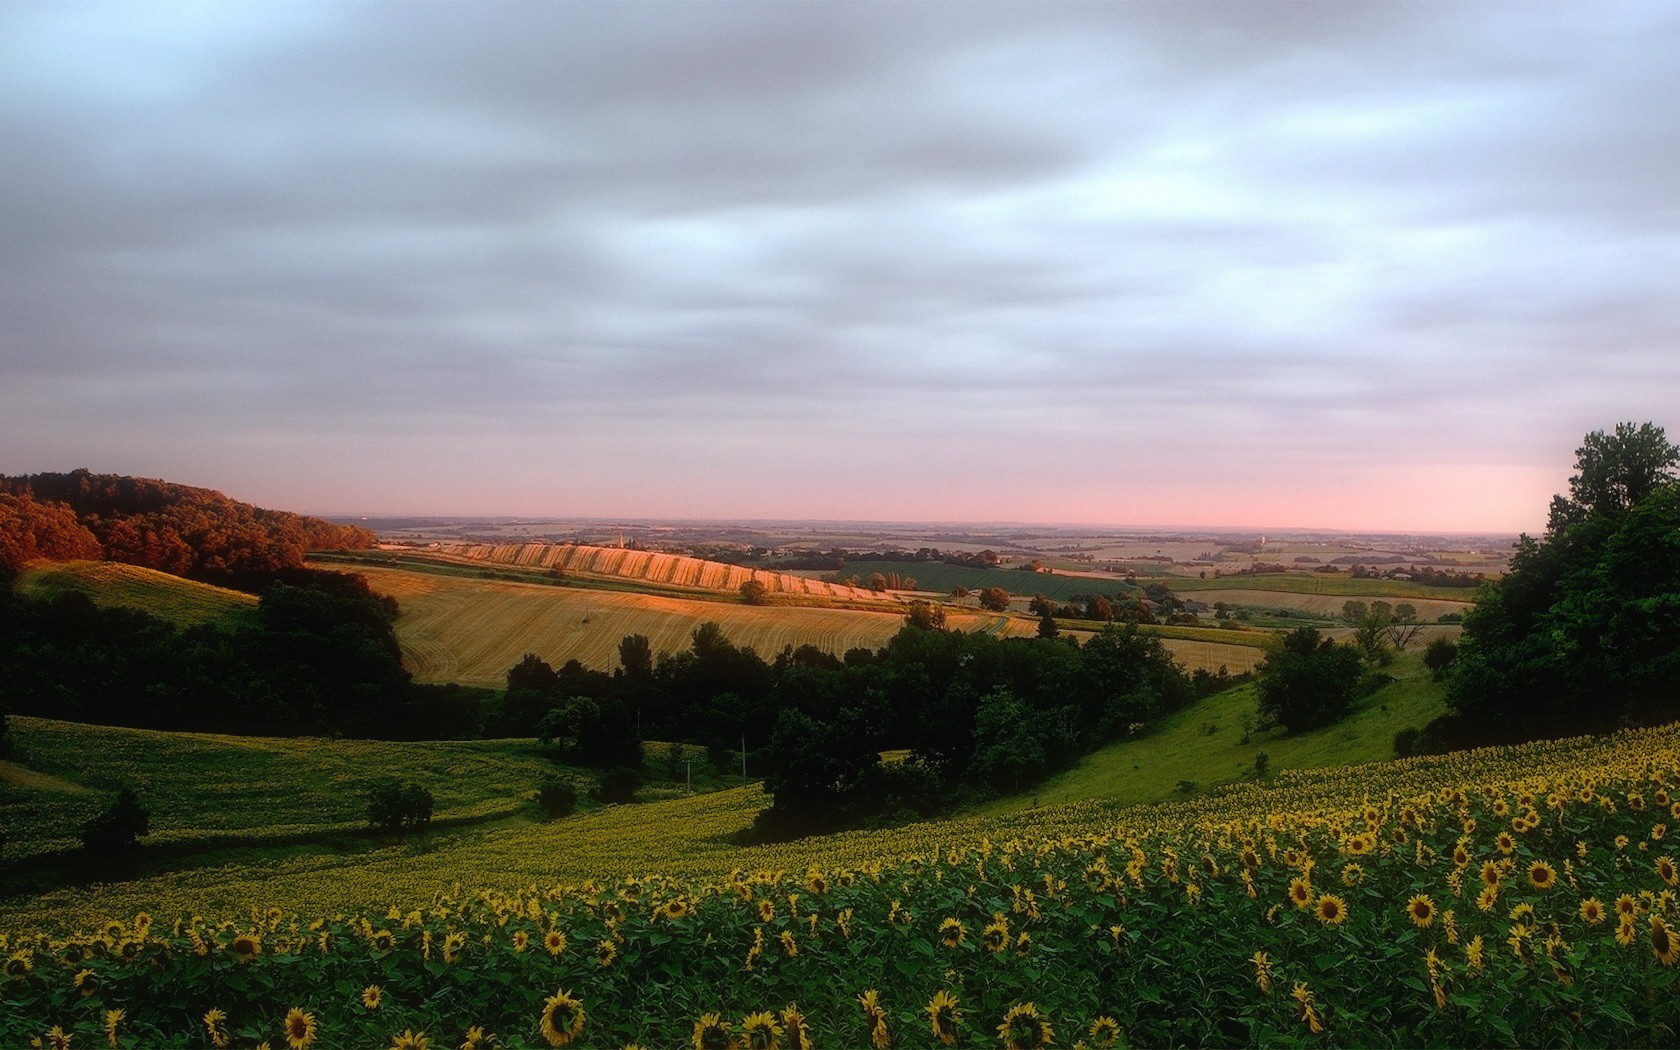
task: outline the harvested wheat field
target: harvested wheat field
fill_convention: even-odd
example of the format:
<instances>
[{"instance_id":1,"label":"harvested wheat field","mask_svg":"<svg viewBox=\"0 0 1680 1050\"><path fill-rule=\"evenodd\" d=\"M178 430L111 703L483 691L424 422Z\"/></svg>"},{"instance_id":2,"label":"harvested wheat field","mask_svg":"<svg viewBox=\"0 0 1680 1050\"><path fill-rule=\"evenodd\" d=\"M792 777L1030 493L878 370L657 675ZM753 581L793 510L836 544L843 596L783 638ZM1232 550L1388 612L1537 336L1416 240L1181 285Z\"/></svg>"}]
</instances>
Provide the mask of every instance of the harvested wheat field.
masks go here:
<instances>
[{"instance_id":1,"label":"harvested wheat field","mask_svg":"<svg viewBox=\"0 0 1680 1050\"><path fill-rule=\"evenodd\" d=\"M1370 596L1350 597L1346 595L1287 593L1271 590L1233 588L1213 590L1195 590L1190 596L1211 606L1216 602L1269 609L1282 608L1301 610L1322 615L1339 616L1346 602L1359 601L1368 605L1375 601L1387 601L1390 605L1409 604L1415 608L1420 619L1427 622L1436 620L1443 614L1467 612L1472 606L1471 602L1397 596ZM1466 591L1467 597L1474 592Z\"/></svg>"},{"instance_id":2,"label":"harvested wheat field","mask_svg":"<svg viewBox=\"0 0 1680 1050\"><path fill-rule=\"evenodd\" d=\"M790 574L764 571L691 557L623 548L543 543L514 544L446 544L422 552L462 560L540 569L556 569L568 575L606 577L644 582L661 586L736 593L750 579L764 584L771 594L850 600L880 599L881 595L867 590Z\"/></svg>"},{"instance_id":3,"label":"harvested wheat field","mask_svg":"<svg viewBox=\"0 0 1680 1050\"><path fill-rule=\"evenodd\" d=\"M764 607L654 595L475 579L357 566L376 591L396 598L402 611L395 628L408 665L419 681L500 687L508 669L529 651L556 665L572 658L589 667L608 671L618 666L617 645L626 634L647 635L656 654L686 649L693 630L705 621L717 621L734 644L749 645L769 659L786 646L810 644L838 654L855 647L879 647L903 626L904 618L896 613L780 606ZM1007 635L1032 634L1034 622L990 614L952 612L948 622L953 629L999 631Z\"/></svg>"}]
</instances>

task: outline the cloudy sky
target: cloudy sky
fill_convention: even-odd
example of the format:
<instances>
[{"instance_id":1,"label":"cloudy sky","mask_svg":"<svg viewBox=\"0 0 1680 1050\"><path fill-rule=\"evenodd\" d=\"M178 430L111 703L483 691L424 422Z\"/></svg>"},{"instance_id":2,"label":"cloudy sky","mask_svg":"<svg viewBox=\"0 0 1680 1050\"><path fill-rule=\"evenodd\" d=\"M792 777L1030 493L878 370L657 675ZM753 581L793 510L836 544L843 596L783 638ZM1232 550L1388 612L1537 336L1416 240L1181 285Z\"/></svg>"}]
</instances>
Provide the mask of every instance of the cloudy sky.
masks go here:
<instances>
[{"instance_id":1,"label":"cloudy sky","mask_svg":"<svg viewBox=\"0 0 1680 1050\"><path fill-rule=\"evenodd\" d=\"M306 511L1210 524L1409 530L1538 530L1584 432L1626 420L1680 423L1680 4L952 3L9 3L0 19L0 473L86 468L205 484L262 504Z\"/></svg>"}]
</instances>

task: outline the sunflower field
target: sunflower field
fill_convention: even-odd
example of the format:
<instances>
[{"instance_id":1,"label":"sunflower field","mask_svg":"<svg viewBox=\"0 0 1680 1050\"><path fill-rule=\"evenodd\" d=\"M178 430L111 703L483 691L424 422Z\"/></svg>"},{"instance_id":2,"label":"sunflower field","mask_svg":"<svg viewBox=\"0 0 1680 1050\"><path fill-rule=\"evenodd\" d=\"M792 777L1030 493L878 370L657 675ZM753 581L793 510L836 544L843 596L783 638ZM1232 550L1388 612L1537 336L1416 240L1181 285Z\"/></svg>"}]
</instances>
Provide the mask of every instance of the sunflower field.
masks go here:
<instances>
[{"instance_id":1,"label":"sunflower field","mask_svg":"<svg viewBox=\"0 0 1680 1050\"><path fill-rule=\"evenodd\" d=\"M10 929L0 941L0 1045L285 1047L781 1047L1230 1045L1234 1044L1674 1046L1680 1017L1680 931L1674 827L1680 823L1680 727L1295 775L1182 804L1125 810L1089 805L706 854L627 872L604 845L581 859L557 849L531 866L599 875L499 886L464 857L414 857L436 880L472 877L471 888L439 883L426 900L412 899L418 878L383 906L289 910L282 899L238 913L121 914L87 928Z\"/></svg>"}]
</instances>

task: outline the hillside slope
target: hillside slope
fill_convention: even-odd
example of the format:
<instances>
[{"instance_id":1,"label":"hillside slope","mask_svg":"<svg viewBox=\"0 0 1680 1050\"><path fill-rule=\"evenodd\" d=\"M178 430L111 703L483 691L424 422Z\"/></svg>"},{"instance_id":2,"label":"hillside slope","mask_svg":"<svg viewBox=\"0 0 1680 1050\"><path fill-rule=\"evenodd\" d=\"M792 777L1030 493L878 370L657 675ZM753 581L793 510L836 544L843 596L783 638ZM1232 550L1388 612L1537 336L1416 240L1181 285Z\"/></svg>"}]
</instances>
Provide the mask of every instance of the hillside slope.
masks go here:
<instances>
[{"instance_id":1,"label":"hillside slope","mask_svg":"<svg viewBox=\"0 0 1680 1050\"><path fill-rule=\"evenodd\" d=\"M19 593L39 599L70 592L85 594L98 607L134 608L180 627L211 623L227 623L255 607L258 601L253 595L175 576L157 570L119 563L81 560L55 563L37 563L23 570L14 586Z\"/></svg>"},{"instance_id":2,"label":"hillside slope","mask_svg":"<svg viewBox=\"0 0 1680 1050\"><path fill-rule=\"evenodd\" d=\"M1403 728L1419 728L1445 711L1444 687L1435 682L1417 654L1405 655L1383 671L1397 680L1360 702L1355 711L1337 725L1291 736L1276 730L1244 733L1256 716L1255 687L1245 685L1211 696L1169 717L1155 732L1093 752L1074 767L1026 793L990 802L976 811L995 814L1020 811L1036 805L1099 800L1125 805L1168 801L1185 793L1251 779L1257 754L1265 751L1271 771L1335 767L1385 761L1393 758L1393 735Z\"/></svg>"}]
</instances>

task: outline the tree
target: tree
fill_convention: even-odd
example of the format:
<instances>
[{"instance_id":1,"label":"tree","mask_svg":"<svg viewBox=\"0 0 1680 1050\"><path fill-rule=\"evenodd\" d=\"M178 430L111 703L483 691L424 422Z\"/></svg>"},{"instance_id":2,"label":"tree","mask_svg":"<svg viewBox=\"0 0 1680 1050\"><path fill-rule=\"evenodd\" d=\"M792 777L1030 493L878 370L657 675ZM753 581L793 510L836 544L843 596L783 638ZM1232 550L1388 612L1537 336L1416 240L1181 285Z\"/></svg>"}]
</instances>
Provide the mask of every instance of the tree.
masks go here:
<instances>
[{"instance_id":1,"label":"tree","mask_svg":"<svg viewBox=\"0 0 1680 1050\"><path fill-rule=\"evenodd\" d=\"M378 783L369 791L367 810L369 824L373 829L396 835L400 841L410 833L422 832L428 828L434 809L434 799L429 789L414 783L400 783L393 780Z\"/></svg>"},{"instance_id":2,"label":"tree","mask_svg":"<svg viewBox=\"0 0 1680 1050\"><path fill-rule=\"evenodd\" d=\"M1397 651L1404 652L1417 637L1422 628L1415 607L1409 604L1403 603L1394 607L1387 629L1388 636Z\"/></svg>"},{"instance_id":3,"label":"tree","mask_svg":"<svg viewBox=\"0 0 1680 1050\"><path fill-rule=\"evenodd\" d=\"M1314 627L1302 627L1286 635L1282 649L1270 655L1258 670L1259 714L1263 725L1279 725L1291 734L1332 724L1347 714L1357 697L1363 672L1360 655L1354 648L1321 637Z\"/></svg>"},{"instance_id":4,"label":"tree","mask_svg":"<svg viewBox=\"0 0 1680 1050\"><path fill-rule=\"evenodd\" d=\"M1037 638L1053 639L1058 637L1060 632L1055 620L1047 610L1040 617L1037 629Z\"/></svg>"},{"instance_id":5,"label":"tree","mask_svg":"<svg viewBox=\"0 0 1680 1050\"><path fill-rule=\"evenodd\" d=\"M761 581L755 578L743 583L740 588L740 593L744 602L749 605L765 605L769 592L768 587Z\"/></svg>"},{"instance_id":6,"label":"tree","mask_svg":"<svg viewBox=\"0 0 1680 1050\"><path fill-rule=\"evenodd\" d=\"M1664 429L1649 422L1636 426L1628 422L1617 424L1611 434L1596 430L1586 435L1576 453L1576 474L1569 479L1569 497L1555 496L1552 502L1548 531L1554 534L1595 514L1617 514L1629 510L1661 486L1674 483L1680 462L1680 448L1668 442Z\"/></svg>"},{"instance_id":7,"label":"tree","mask_svg":"<svg viewBox=\"0 0 1680 1050\"><path fill-rule=\"evenodd\" d=\"M638 682L651 679L653 672L653 655L650 642L646 635L632 634L622 638L618 646L618 653L622 672L628 679Z\"/></svg>"},{"instance_id":8,"label":"tree","mask_svg":"<svg viewBox=\"0 0 1680 1050\"><path fill-rule=\"evenodd\" d=\"M989 587L981 590L978 597L980 606L985 609L997 612L1002 612L1008 610L1010 599L1009 592L1000 587Z\"/></svg>"},{"instance_id":9,"label":"tree","mask_svg":"<svg viewBox=\"0 0 1680 1050\"><path fill-rule=\"evenodd\" d=\"M1424 650L1423 661L1436 681L1442 680L1457 655L1457 646L1448 638L1438 637L1431 640Z\"/></svg>"},{"instance_id":10,"label":"tree","mask_svg":"<svg viewBox=\"0 0 1680 1050\"><path fill-rule=\"evenodd\" d=\"M1355 623L1354 644L1366 661L1374 665L1387 664L1391 657L1386 642L1393 619L1392 610L1387 602L1378 601L1365 608L1362 603L1350 602L1348 606L1357 606L1364 611Z\"/></svg>"},{"instance_id":11,"label":"tree","mask_svg":"<svg viewBox=\"0 0 1680 1050\"><path fill-rule=\"evenodd\" d=\"M82 841L85 852L91 856L112 857L132 852L137 847L139 838L149 834L149 809L141 803L132 787L124 785L110 806L87 822L82 828Z\"/></svg>"},{"instance_id":12,"label":"tree","mask_svg":"<svg viewBox=\"0 0 1680 1050\"><path fill-rule=\"evenodd\" d=\"M550 775L543 780L539 786L537 794L537 801L547 817L553 819L570 815L574 811L578 798L578 792L573 782L566 778Z\"/></svg>"},{"instance_id":13,"label":"tree","mask_svg":"<svg viewBox=\"0 0 1680 1050\"><path fill-rule=\"evenodd\" d=\"M946 617L944 609L930 602L917 600L910 603L906 618L906 625L924 630L943 630L946 624Z\"/></svg>"},{"instance_id":14,"label":"tree","mask_svg":"<svg viewBox=\"0 0 1680 1050\"><path fill-rule=\"evenodd\" d=\"M1675 717L1680 706L1680 550L1680 484L1674 477L1680 454L1656 426L1623 423L1610 436L1600 431L1587 435L1579 449L1569 495L1554 497L1547 533L1539 539L1521 536L1505 576L1484 586L1469 614L1447 679L1450 714L1425 730L1431 748L1609 729L1625 721L1646 722Z\"/></svg>"}]
</instances>

